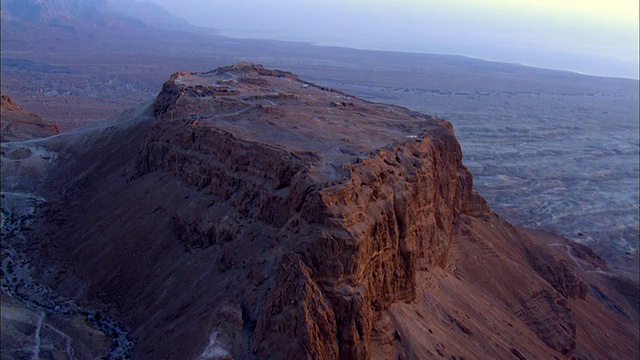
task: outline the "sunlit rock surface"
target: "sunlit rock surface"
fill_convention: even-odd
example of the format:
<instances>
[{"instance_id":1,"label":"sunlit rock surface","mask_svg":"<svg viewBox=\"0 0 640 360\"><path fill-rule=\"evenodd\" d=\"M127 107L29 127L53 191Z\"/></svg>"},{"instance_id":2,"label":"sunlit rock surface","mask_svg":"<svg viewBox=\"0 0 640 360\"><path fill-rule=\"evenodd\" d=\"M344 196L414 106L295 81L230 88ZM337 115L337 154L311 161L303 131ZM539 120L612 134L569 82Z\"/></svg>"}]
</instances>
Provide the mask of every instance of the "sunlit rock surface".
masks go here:
<instances>
[{"instance_id":1,"label":"sunlit rock surface","mask_svg":"<svg viewBox=\"0 0 640 360\"><path fill-rule=\"evenodd\" d=\"M86 130L26 144L12 143L3 148L5 155L21 147L40 148L56 156L37 173L32 186L15 182L12 191L33 191L44 200L41 212L33 220L32 255L28 258L35 282L86 308L99 309L123 322L135 344L131 358L303 358L483 358L637 358L637 284L618 277L593 253L547 233L522 232L491 212L483 198L473 191L472 177L462 163L462 152L448 121L390 105L374 103L298 79L294 74L244 63L204 73L177 73L167 82L153 104L143 113L134 113ZM18 179L23 164L3 156L3 178Z\"/></svg>"}]
</instances>

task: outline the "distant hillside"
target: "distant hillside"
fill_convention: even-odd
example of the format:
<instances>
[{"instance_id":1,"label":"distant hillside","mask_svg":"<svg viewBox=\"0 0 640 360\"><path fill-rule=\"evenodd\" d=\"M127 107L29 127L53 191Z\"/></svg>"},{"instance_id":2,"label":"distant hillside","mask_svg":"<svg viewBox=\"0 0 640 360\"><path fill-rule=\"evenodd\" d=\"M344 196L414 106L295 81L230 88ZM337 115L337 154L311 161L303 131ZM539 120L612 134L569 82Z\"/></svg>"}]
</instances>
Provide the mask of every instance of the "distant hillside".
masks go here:
<instances>
[{"instance_id":1,"label":"distant hillside","mask_svg":"<svg viewBox=\"0 0 640 360\"><path fill-rule=\"evenodd\" d=\"M58 28L71 33L91 33L106 27L127 30L139 29L148 26L168 28L196 29L186 21L175 17L159 6L146 1L104 0L5 0L2 4L2 14L3 28L6 27L10 30L25 31L33 31L42 26Z\"/></svg>"},{"instance_id":2,"label":"distant hillside","mask_svg":"<svg viewBox=\"0 0 640 360\"><path fill-rule=\"evenodd\" d=\"M195 28L195 27L185 20L177 17L171 14L163 8L151 2L145 1L117 0L107 0L107 2L111 8L128 17L139 20L148 25L157 27L187 30Z\"/></svg>"},{"instance_id":3,"label":"distant hillside","mask_svg":"<svg viewBox=\"0 0 640 360\"><path fill-rule=\"evenodd\" d=\"M92 0L88 1L76 0L4 0L2 8L3 27L8 26L17 26L19 30L28 30L28 26L54 26L72 32L86 28L118 25L121 26L142 26L142 21L131 18L111 8L105 0Z\"/></svg>"}]
</instances>

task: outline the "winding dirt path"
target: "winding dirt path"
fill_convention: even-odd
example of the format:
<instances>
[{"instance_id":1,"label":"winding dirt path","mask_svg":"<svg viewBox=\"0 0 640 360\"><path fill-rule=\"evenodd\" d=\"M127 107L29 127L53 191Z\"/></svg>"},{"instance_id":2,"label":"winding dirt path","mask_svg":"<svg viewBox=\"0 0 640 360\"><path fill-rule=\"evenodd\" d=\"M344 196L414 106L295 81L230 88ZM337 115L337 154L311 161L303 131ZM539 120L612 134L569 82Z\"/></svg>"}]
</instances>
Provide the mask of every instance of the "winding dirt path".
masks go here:
<instances>
[{"instance_id":1,"label":"winding dirt path","mask_svg":"<svg viewBox=\"0 0 640 360\"><path fill-rule=\"evenodd\" d=\"M30 231L32 222L35 216L36 208L47 205L45 199L31 194L2 192L1 242L2 246L1 267L2 271L1 284L2 290L11 297L17 299L26 307L40 313L35 329L32 359L39 359L41 346L40 334L47 314L54 314L66 316L81 315L85 317L87 323L110 338L111 348L102 358L111 360L129 358L133 351L134 345L129 332L124 325L115 320L105 316L101 312L83 307L77 304L72 300L56 294L53 290L35 281L31 276L32 268L24 252L27 247L27 238L26 233ZM68 335L63 334L65 338L69 339ZM67 348L71 347L68 340Z\"/></svg>"}]
</instances>

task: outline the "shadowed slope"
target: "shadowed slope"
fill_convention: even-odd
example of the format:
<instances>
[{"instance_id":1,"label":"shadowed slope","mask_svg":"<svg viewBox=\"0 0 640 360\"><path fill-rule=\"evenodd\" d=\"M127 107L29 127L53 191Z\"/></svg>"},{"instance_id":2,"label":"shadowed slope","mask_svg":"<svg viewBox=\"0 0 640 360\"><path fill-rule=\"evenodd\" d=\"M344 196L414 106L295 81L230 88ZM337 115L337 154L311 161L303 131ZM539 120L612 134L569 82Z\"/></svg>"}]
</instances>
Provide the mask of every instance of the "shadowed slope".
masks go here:
<instances>
[{"instance_id":1,"label":"shadowed slope","mask_svg":"<svg viewBox=\"0 0 640 360\"><path fill-rule=\"evenodd\" d=\"M599 266L601 259L573 261L563 241L536 239L496 217L472 187L472 176L462 164L462 154L449 122L394 106L373 103L301 80L293 74L244 63L206 73L178 73L168 81L147 114L135 120L58 137L37 144L58 155L38 188L49 201L45 218L38 224L39 279L60 293L82 303L110 310L127 324L136 340L133 358L249 358L333 359L462 357L469 358L506 358L637 357L637 311ZM596 343L592 331L610 337ZM22 166L4 158L8 168Z\"/></svg>"}]
</instances>

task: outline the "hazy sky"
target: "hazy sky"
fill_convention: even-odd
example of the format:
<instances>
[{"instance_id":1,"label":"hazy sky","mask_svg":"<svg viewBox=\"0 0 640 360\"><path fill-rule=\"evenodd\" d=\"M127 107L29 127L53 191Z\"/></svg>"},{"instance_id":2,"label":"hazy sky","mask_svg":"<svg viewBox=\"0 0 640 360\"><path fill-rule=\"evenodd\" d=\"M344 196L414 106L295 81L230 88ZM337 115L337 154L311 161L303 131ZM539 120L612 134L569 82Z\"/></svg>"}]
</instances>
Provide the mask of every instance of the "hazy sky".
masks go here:
<instances>
[{"instance_id":1,"label":"hazy sky","mask_svg":"<svg viewBox=\"0 0 640 360\"><path fill-rule=\"evenodd\" d=\"M196 25L216 28L229 36L311 41L320 44L369 49L377 49L432 53L458 54L500 61L514 62L541 67L571 70L589 74L638 78L638 0L607 0L603 1L575 0L365 0L274 0L270 1L248 0L152 0L175 15L186 19Z\"/></svg>"}]
</instances>

